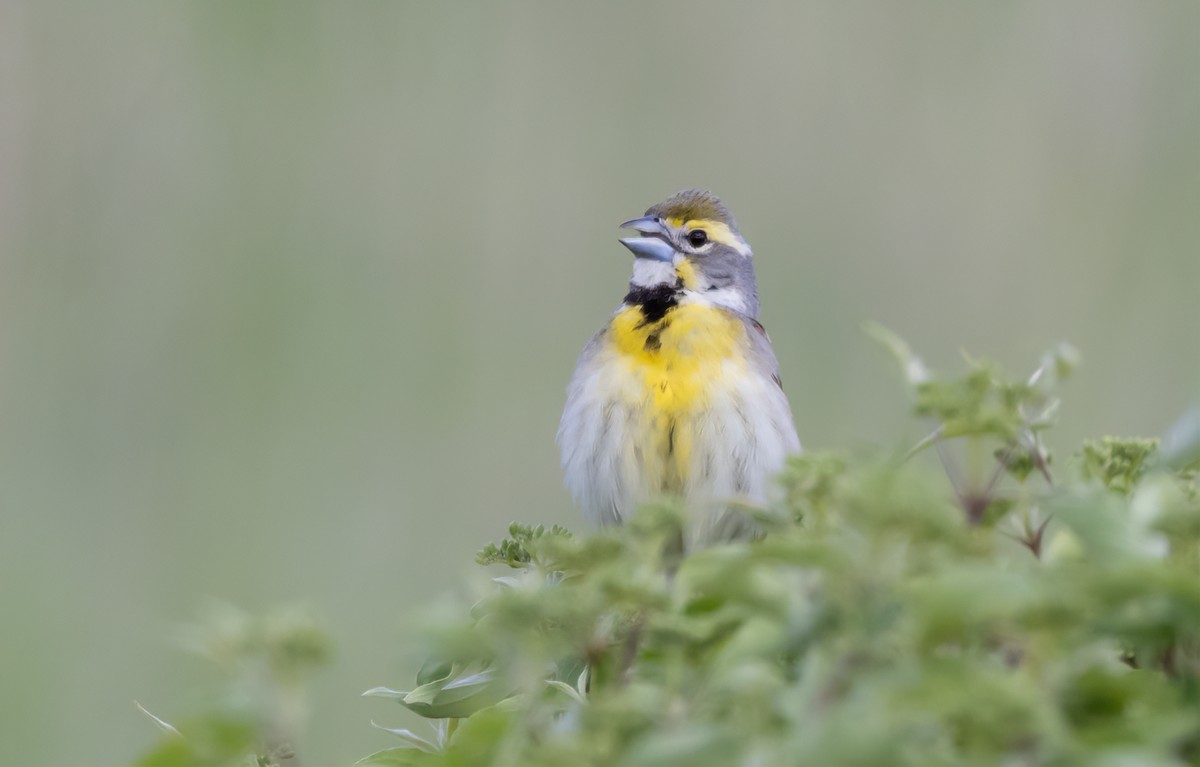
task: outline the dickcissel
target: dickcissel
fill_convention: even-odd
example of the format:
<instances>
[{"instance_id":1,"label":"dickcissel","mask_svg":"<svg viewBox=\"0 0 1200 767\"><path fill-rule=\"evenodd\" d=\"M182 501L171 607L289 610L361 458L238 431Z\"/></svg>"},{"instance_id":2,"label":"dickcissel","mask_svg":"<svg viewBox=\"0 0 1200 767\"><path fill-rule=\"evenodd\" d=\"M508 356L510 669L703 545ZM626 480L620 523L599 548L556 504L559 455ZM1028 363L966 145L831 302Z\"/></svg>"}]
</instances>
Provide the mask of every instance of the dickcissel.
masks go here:
<instances>
[{"instance_id":1,"label":"dickcissel","mask_svg":"<svg viewBox=\"0 0 1200 767\"><path fill-rule=\"evenodd\" d=\"M693 546L745 536L755 529L741 508L764 503L787 456L801 450L789 404L781 385L776 357L763 326L758 321L759 301L751 249L726 206L706 190L685 190L648 209L645 215L620 225L641 235L619 240L635 257L627 295L613 316L584 348L568 387L568 395L557 436L566 484L587 520L603 525L621 523L640 503L665 498L682 499L689 513L688 542Z\"/></svg>"}]
</instances>

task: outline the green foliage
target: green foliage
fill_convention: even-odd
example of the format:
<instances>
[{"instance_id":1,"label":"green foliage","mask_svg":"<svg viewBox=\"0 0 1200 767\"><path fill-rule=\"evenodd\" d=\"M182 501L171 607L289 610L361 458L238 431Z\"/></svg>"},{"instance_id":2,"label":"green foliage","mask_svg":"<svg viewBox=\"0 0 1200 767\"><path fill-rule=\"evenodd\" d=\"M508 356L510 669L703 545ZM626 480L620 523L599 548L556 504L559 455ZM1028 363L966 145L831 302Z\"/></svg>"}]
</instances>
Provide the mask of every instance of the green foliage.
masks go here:
<instances>
[{"instance_id":1,"label":"green foliage","mask_svg":"<svg viewBox=\"0 0 1200 767\"><path fill-rule=\"evenodd\" d=\"M838 492L838 484L846 471L847 459L841 455L829 453L809 453L791 457L781 479L785 492L786 508L792 510L794 520L810 520L814 523L824 518L829 505Z\"/></svg>"},{"instance_id":2,"label":"green foliage","mask_svg":"<svg viewBox=\"0 0 1200 767\"><path fill-rule=\"evenodd\" d=\"M355 763L354 767L423 767L434 764L438 761L426 752L400 747L379 751Z\"/></svg>"},{"instance_id":3,"label":"green foliage","mask_svg":"<svg viewBox=\"0 0 1200 767\"><path fill-rule=\"evenodd\" d=\"M1085 478L1097 479L1110 489L1127 495L1138 483L1150 467L1151 460L1158 451L1159 439L1105 437L1098 440L1086 440L1082 447L1082 473Z\"/></svg>"},{"instance_id":4,"label":"green foliage","mask_svg":"<svg viewBox=\"0 0 1200 767\"><path fill-rule=\"evenodd\" d=\"M1105 439L1085 445L1079 465L1056 479L1042 438L1058 410L1057 386L1077 361L1067 346L1049 353L1028 379L1010 381L994 363L971 360L961 377L935 377L897 337L872 329L901 362L917 417L931 421L931 433L909 453L935 448L948 476L939 480L909 462L817 452L795 457L781 478L784 493L778 506L754 511L763 537L681 552L685 512L672 504L646 508L626 525L581 538L514 525L510 539L481 551L479 562L516 567L457 624L435 629L439 674L394 697L414 711L456 684L480 690L445 702L433 716L459 717L414 762L423 765L983 765L1200 764L1200 506L1179 477L1153 467L1153 441Z\"/></svg>"},{"instance_id":5,"label":"green foliage","mask_svg":"<svg viewBox=\"0 0 1200 767\"><path fill-rule=\"evenodd\" d=\"M490 544L477 554L476 560L479 565L505 564L513 568L522 568L534 561L531 547L536 550L535 543L547 535L553 537L569 537L571 533L557 524L548 529L543 525L531 526L513 522L509 528L509 538L504 539L499 545Z\"/></svg>"},{"instance_id":6,"label":"green foliage","mask_svg":"<svg viewBox=\"0 0 1200 767\"><path fill-rule=\"evenodd\" d=\"M1200 584L1194 563L1171 555L1197 547L1197 528L1167 533L1153 514L1133 513L1133 504L1156 503L1137 486L1130 499L1079 485L1054 491L1042 500L1054 517L1041 558L1005 537L1001 524L973 526L935 482L904 465L815 454L793 463L788 475L791 524L781 514L763 538L678 554L684 515L668 506L649 509L629 525L580 539L544 538L528 542L531 564L483 599L455 629L477 653L455 664L486 663L503 701L481 700L454 713L465 718L434 750L412 757L420 765L1022 764L1196 764L1200 730L1200 653ZM554 676L568 659L587 660L587 672L572 684ZM1194 503L1180 512L1198 521L1200 510Z\"/></svg>"},{"instance_id":7,"label":"green foliage","mask_svg":"<svg viewBox=\"0 0 1200 767\"><path fill-rule=\"evenodd\" d=\"M165 733L159 744L135 763L136 767L288 767L295 762L291 742L304 720L304 686L311 675L328 661L332 647L326 632L308 611L297 608L278 609L261 616L251 616L226 604L211 605L200 622L184 630L183 641L186 648L216 664L227 675L227 693L207 712L175 726L142 709Z\"/></svg>"},{"instance_id":8,"label":"green foliage","mask_svg":"<svg viewBox=\"0 0 1200 767\"><path fill-rule=\"evenodd\" d=\"M971 360L960 377L934 375L896 336L876 327L870 331L899 358L916 415L931 431L902 458L812 452L792 459L782 475L778 503L749 511L763 535L695 550L683 549L688 511L670 502L645 507L625 525L575 537L558 527L512 525L507 539L478 553L479 564L509 568L468 612L424 625L431 653L409 689L374 688L365 694L386 698L429 721L429 730L388 729L400 742L357 763L361 767L601 767L879 765L1200 765L1200 502L1192 463L1158 456L1154 440L1106 438L1086 443L1067 465L1053 468L1044 439L1058 408L1057 386L1077 361L1067 346L1047 354L1030 377L1013 381L992 362ZM183 726L163 747L192 749L180 764L223 764L196 753L263 753L262 721L222 738ZM216 632L209 656L242 658L246 648L295 647L297 643L245 639L271 632ZM908 459L925 450L936 451L944 477ZM1184 428L1172 456L1194 453ZM295 664L266 662L276 677ZM162 751L141 764L169 764ZM295 653L304 669L312 651Z\"/></svg>"}]
</instances>

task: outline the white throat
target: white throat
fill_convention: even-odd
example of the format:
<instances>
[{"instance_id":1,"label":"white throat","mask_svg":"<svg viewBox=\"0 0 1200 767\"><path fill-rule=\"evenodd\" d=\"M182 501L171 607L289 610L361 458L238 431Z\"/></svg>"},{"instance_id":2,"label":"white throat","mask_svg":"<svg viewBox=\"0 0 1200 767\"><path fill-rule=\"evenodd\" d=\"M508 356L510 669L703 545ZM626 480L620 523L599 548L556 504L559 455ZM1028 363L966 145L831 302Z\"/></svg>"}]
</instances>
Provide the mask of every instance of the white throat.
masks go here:
<instances>
[{"instance_id":1,"label":"white throat","mask_svg":"<svg viewBox=\"0 0 1200 767\"><path fill-rule=\"evenodd\" d=\"M677 280L677 275L673 263L643 258L636 258L634 262L631 284L638 287L652 287L660 285L674 285Z\"/></svg>"},{"instance_id":2,"label":"white throat","mask_svg":"<svg viewBox=\"0 0 1200 767\"><path fill-rule=\"evenodd\" d=\"M716 306L731 310L735 312L749 316L750 308L744 294L740 291L733 288L722 288L701 292L688 290L683 293L682 302L687 303L692 303L711 306Z\"/></svg>"}]
</instances>

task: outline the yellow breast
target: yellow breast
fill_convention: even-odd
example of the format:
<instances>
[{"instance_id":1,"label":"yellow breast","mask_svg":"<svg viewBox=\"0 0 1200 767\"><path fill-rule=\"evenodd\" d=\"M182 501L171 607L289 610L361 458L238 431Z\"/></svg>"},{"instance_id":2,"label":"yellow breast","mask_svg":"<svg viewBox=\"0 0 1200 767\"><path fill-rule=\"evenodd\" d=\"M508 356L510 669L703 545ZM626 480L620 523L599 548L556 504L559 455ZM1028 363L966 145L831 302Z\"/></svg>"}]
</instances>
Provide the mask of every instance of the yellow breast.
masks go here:
<instances>
[{"instance_id":1,"label":"yellow breast","mask_svg":"<svg viewBox=\"0 0 1200 767\"><path fill-rule=\"evenodd\" d=\"M639 307L624 308L612 321L610 337L620 360L635 383L628 395L636 400L623 403L635 415L633 435L650 484L667 493L680 493L691 468L691 450L696 430L713 399L729 389L728 377L745 368L742 350L744 327L736 317L717 307L694 304L683 304L669 309L661 319L648 320Z\"/></svg>"}]
</instances>

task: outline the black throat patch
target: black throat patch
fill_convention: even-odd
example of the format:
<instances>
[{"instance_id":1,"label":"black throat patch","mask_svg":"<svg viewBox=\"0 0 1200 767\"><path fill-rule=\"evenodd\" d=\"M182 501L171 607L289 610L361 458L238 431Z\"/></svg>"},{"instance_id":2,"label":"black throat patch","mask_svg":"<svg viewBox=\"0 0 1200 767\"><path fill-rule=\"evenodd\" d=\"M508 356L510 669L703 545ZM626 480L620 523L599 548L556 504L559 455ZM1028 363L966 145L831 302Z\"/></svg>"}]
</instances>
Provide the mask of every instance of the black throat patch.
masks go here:
<instances>
[{"instance_id":1,"label":"black throat patch","mask_svg":"<svg viewBox=\"0 0 1200 767\"><path fill-rule=\"evenodd\" d=\"M651 287L633 287L623 300L626 304L640 307L643 316L643 320L639 327L661 320L667 312L678 304L678 292L682 284L678 282L674 285L661 284Z\"/></svg>"}]
</instances>

